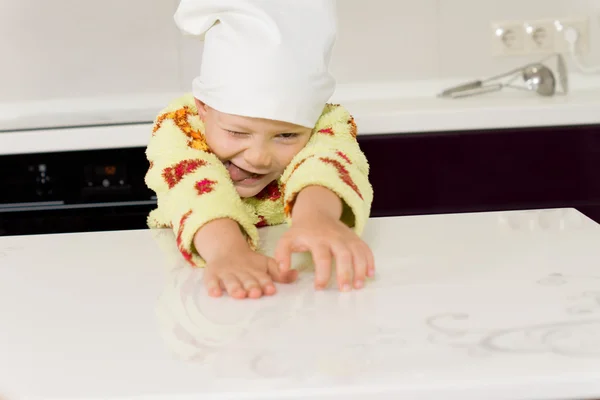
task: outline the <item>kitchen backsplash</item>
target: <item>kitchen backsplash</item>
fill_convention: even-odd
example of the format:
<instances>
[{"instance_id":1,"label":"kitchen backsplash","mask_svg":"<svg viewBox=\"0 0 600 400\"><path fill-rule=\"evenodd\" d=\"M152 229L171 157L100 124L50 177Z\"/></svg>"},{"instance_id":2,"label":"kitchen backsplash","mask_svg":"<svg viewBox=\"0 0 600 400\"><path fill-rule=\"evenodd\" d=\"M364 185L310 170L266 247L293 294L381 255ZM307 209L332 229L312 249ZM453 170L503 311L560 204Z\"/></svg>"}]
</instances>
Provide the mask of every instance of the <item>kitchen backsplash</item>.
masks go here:
<instances>
[{"instance_id":1,"label":"kitchen backsplash","mask_svg":"<svg viewBox=\"0 0 600 400\"><path fill-rule=\"evenodd\" d=\"M494 57L491 50L490 21L541 19L575 16L592 16L590 27L593 45L586 61L600 63L600 0L347 0L338 0L340 20L340 38L333 68L341 81L448 78L453 77L479 77L501 72L532 60L538 60L544 57L539 55L526 57Z\"/></svg>"},{"instance_id":2,"label":"kitchen backsplash","mask_svg":"<svg viewBox=\"0 0 600 400\"><path fill-rule=\"evenodd\" d=\"M171 92L189 90L190 82L199 65L201 45L194 39L182 38L174 25L172 16L179 0L105 0L101 2L88 0L0 0L0 103L65 98ZM590 15L591 51L586 60L591 63L600 63L600 0L338 0L339 17L339 35L331 68L340 83L354 82L487 76L541 56L496 58L491 55L489 25L492 20L551 18Z\"/></svg>"}]
</instances>

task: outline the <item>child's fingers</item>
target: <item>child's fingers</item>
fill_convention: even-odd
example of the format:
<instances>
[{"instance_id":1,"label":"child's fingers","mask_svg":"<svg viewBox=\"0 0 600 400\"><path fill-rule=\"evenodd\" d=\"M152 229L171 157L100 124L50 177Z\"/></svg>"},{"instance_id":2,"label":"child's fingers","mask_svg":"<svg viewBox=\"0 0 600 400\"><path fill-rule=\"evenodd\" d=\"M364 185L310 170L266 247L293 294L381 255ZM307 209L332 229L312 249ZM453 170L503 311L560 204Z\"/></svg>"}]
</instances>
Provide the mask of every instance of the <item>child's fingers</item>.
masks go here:
<instances>
[{"instance_id":1,"label":"child's fingers","mask_svg":"<svg viewBox=\"0 0 600 400\"><path fill-rule=\"evenodd\" d=\"M292 245L292 239L290 236L284 235L278 242L274 255L275 260L278 264L278 268L283 272L289 271L291 267Z\"/></svg>"},{"instance_id":2,"label":"child's fingers","mask_svg":"<svg viewBox=\"0 0 600 400\"><path fill-rule=\"evenodd\" d=\"M255 273L254 275L261 287L264 294L268 296L272 295L276 293L276 289L273 283L273 281L271 277L266 273ZM275 261L272 262L275 264Z\"/></svg>"},{"instance_id":3,"label":"child's fingers","mask_svg":"<svg viewBox=\"0 0 600 400\"><path fill-rule=\"evenodd\" d=\"M249 298L260 298L263 294L261 286L259 282L254 275L246 272L237 272L236 275L241 283Z\"/></svg>"},{"instance_id":4,"label":"child's fingers","mask_svg":"<svg viewBox=\"0 0 600 400\"><path fill-rule=\"evenodd\" d=\"M291 283L297 279L298 273L296 270L289 270L282 272L277 262L273 259L269 259L267 267L269 275L275 282L284 283Z\"/></svg>"},{"instance_id":5,"label":"child's fingers","mask_svg":"<svg viewBox=\"0 0 600 400\"><path fill-rule=\"evenodd\" d=\"M367 276L369 277L373 277L375 273L375 262L373 253L370 247L365 243L364 242L365 250L365 254L367 261Z\"/></svg>"},{"instance_id":6,"label":"child's fingers","mask_svg":"<svg viewBox=\"0 0 600 400\"><path fill-rule=\"evenodd\" d=\"M361 289L364 285L364 281L366 277L367 271L367 266L368 262L364 247L362 245L358 245L352 249L354 272L354 288Z\"/></svg>"},{"instance_id":7,"label":"child's fingers","mask_svg":"<svg viewBox=\"0 0 600 400\"><path fill-rule=\"evenodd\" d=\"M332 255L328 246L318 242L313 244L309 247L315 267L315 285L317 289L324 289L327 285L331 277L332 263Z\"/></svg>"},{"instance_id":8,"label":"child's fingers","mask_svg":"<svg viewBox=\"0 0 600 400\"><path fill-rule=\"evenodd\" d=\"M246 291L244 290L240 281L235 275L231 274L227 274L223 276L222 275L221 279L225 287L225 289L229 295L235 298L241 299L246 297Z\"/></svg>"},{"instance_id":9,"label":"child's fingers","mask_svg":"<svg viewBox=\"0 0 600 400\"><path fill-rule=\"evenodd\" d=\"M342 243L336 243L333 248L336 264L336 269L337 279L340 290L345 291L349 291L352 289L353 263L353 254L346 244Z\"/></svg>"},{"instance_id":10,"label":"child's fingers","mask_svg":"<svg viewBox=\"0 0 600 400\"><path fill-rule=\"evenodd\" d=\"M213 273L208 270L205 270L204 279L204 283L207 290L210 296L215 297L219 297L222 295L222 291L219 278Z\"/></svg>"}]
</instances>

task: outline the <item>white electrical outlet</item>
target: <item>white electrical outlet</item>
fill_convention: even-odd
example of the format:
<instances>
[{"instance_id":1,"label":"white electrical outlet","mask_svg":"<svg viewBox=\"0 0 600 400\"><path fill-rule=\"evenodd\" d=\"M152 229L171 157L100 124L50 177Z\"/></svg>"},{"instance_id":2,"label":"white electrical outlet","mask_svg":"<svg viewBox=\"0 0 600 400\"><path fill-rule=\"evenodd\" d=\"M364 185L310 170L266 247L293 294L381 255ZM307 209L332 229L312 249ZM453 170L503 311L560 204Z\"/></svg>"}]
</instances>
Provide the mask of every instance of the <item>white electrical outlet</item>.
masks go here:
<instances>
[{"instance_id":1,"label":"white electrical outlet","mask_svg":"<svg viewBox=\"0 0 600 400\"><path fill-rule=\"evenodd\" d=\"M497 56L520 55L525 53L525 31L524 24L519 21L502 21L498 22L492 22L491 27L492 55Z\"/></svg>"},{"instance_id":2,"label":"white electrical outlet","mask_svg":"<svg viewBox=\"0 0 600 400\"><path fill-rule=\"evenodd\" d=\"M492 56L499 56L524 55L531 54L547 54L556 52L565 53L570 52L570 46L565 37L565 32L569 29L576 29L578 36L576 50L579 55L589 52L590 43L589 21L587 17L570 17L566 18L520 21L516 20L508 21L493 21L491 24Z\"/></svg>"},{"instance_id":3,"label":"white electrical outlet","mask_svg":"<svg viewBox=\"0 0 600 400\"><path fill-rule=\"evenodd\" d=\"M572 28L576 30L578 35L576 50L578 54L583 54L589 52L589 22L587 17L580 18L565 18L554 20L555 38L554 48L556 52L568 53L570 50L570 46L565 37L565 32L568 28Z\"/></svg>"},{"instance_id":4,"label":"white electrical outlet","mask_svg":"<svg viewBox=\"0 0 600 400\"><path fill-rule=\"evenodd\" d=\"M538 54L548 54L555 51L555 25L553 20L537 20L535 21L528 21L524 22L524 28L525 32L524 41L524 49L525 53Z\"/></svg>"}]
</instances>

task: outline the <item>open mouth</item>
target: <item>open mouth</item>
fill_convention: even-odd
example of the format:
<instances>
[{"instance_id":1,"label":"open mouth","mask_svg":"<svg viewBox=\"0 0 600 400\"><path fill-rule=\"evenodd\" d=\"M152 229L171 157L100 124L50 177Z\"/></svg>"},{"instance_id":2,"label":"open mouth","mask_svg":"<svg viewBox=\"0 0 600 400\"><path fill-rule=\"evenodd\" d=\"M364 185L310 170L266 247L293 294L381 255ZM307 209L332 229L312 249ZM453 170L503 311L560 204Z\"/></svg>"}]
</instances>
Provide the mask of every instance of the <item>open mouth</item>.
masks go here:
<instances>
[{"instance_id":1,"label":"open mouth","mask_svg":"<svg viewBox=\"0 0 600 400\"><path fill-rule=\"evenodd\" d=\"M237 183L244 182L249 182L257 180L263 178L266 174L260 174L249 171L239 167L235 164L230 161L226 161L224 164L229 173L232 180Z\"/></svg>"}]
</instances>

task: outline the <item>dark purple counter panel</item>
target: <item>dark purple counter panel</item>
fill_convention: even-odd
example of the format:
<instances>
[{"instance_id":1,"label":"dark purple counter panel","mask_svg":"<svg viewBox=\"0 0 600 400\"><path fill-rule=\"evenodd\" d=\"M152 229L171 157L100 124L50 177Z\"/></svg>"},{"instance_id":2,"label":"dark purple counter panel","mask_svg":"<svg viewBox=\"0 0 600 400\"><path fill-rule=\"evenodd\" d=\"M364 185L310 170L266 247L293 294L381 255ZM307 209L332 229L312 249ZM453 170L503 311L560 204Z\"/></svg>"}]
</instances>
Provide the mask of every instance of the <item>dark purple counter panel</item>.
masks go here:
<instances>
[{"instance_id":1,"label":"dark purple counter panel","mask_svg":"<svg viewBox=\"0 0 600 400\"><path fill-rule=\"evenodd\" d=\"M360 138L360 143L371 164L371 177L375 192L372 216L383 216L562 207L574 207L600 222L600 125L525 129L364 136Z\"/></svg>"}]
</instances>

